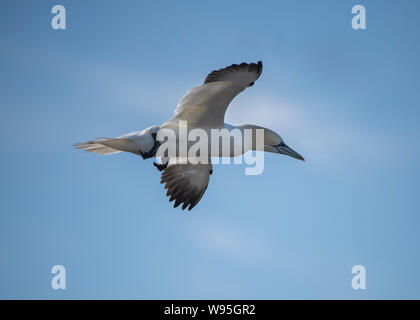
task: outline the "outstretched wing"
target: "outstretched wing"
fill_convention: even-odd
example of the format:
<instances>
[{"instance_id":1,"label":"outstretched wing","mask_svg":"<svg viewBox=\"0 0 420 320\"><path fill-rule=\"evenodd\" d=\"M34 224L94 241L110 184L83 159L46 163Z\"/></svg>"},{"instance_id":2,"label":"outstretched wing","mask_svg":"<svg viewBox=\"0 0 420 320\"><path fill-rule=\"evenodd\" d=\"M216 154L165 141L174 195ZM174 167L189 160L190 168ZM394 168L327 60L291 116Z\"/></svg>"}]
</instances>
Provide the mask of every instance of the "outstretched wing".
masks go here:
<instances>
[{"instance_id":1,"label":"outstretched wing","mask_svg":"<svg viewBox=\"0 0 420 320\"><path fill-rule=\"evenodd\" d=\"M192 164L188 163L186 164L169 164L164 170L161 176L161 183L164 183L167 190L167 196L170 196L169 202L175 200L174 208L183 203L182 207L183 211L187 206L189 211L199 202L207 188L212 170L212 164Z\"/></svg>"},{"instance_id":2,"label":"outstretched wing","mask_svg":"<svg viewBox=\"0 0 420 320\"><path fill-rule=\"evenodd\" d=\"M187 93L179 102L175 112L175 118L182 120L186 120L191 124L204 127L207 126L212 127L223 126L225 113L229 104L234 98L237 95L248 87L253 85L262 73L262 63L260 60L257 64L253 63L241 63L240 65L234 64L225 68L211 72L206 78L203 85L191 89Z\"/></svg>"}]
</instances>

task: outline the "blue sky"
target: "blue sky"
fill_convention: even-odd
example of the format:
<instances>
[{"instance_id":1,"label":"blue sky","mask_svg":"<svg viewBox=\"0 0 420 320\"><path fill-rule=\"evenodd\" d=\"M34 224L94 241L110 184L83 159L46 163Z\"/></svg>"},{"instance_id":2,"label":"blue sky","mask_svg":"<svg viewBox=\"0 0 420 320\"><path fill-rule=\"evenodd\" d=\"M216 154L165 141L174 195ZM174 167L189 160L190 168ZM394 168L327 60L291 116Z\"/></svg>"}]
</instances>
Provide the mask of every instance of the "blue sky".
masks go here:
<instances>
[{"instance_id":1,"label":"blue sky","mask_svg":"<svg viewBox=\"0 0 420 320\"><path fill-rule=\"evenodd\" d=\"M101 299L191 299L214 298L256 299L315 299L420 298L419 217L418 203L419 111L419 1L198 1L73 1L2 1L0 13L0 137L1 167L0 238L0 298ZM171 207L152 163L128 153L104 157L72 150L73 143L104 136L115 136L164 122L172 114L177 102L189 88L201 84L208 72L231 64L263 60L264 72L254 86L237 97L229 107L226 120L232 124L251 123L271 127L308 160L304 163L283 156L266 154L264 175L246 177L243 166L216 166L204 198L190 214ZM57 291L50 287L52 265L63 264L67 271L67 290ZM367 30L356 31L351 28L351 7L363 3L367 11ZM52 5L63 4L67 11L67 30L51 29ZM367 268L367 290L353 290L351 268L358 263Z\"/></svg>"}]
</instances>

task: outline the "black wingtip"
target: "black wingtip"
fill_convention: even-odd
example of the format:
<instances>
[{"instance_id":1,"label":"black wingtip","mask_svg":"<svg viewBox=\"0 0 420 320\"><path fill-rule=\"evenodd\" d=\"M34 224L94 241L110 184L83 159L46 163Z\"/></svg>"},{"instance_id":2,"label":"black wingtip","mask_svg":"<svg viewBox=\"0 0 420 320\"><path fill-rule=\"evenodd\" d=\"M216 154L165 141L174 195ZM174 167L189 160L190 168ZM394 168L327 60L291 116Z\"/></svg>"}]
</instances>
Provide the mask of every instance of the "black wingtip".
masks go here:
<instances>
[{"instance_id":1,"label":"black wingtip","mask_svg":"<svg viewBox=\"0 0 420 320\"><path fill-rule=\"evenodd\" d=\"M215 70L208 74L204 82L204 84L206 84L223 80L228 73L232 71L236 71L247 68L249 72L257 72L257 80L260 75L261 75L262 71L262 61L258 61L257 63L251 62L253 63L249 63L243 62L238 65L239 64L233 64L227 67L221 69Z\"/></svg>"},{"instance_id":2,"label":"black wingtip","mask_svg":"<svg viewBox=\"0 0 420 320\"><path fill-rule=\"evenodd\" d=\"M261 74L263 69L262 61L258 61L257 63L258 67L258 79Z\"/></svg>"}]
</instances>

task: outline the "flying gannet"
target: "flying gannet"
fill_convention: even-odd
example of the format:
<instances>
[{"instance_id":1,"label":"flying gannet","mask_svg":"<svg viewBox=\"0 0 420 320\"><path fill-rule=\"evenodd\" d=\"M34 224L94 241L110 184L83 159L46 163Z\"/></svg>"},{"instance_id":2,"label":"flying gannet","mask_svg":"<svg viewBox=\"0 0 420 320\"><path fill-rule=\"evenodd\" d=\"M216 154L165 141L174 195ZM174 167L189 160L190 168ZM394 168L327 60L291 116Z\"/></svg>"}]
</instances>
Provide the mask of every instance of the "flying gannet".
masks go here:
<instances>
[{"instance_id":1,"label":"flying gannet","mask_svg":"<svg viewBox=\"0 0 420 320\"><path fill-rule=\"evenodd\" d=\"M254 143L240 150L240 155L250 150L257 150L286 155L304 161L303 157L286 145L281 137L272 130L254 125L232 125L224 123L224 116L229 104L237 95L248 87L252 86L262 73L262 61L257 63L247 63L235 64L222 69L213 71L206 77L203 85L190 89L177 105L174 116L166 122L159 126L153 126L143 130L127 134L114 138L103 138L73 145L77 148L102 155L106 155L121 152L129 152L140 156L144 159L155 157L162 140L156 139L160 130L165 129L175 130L178 136L181 123L188 126L188 130L201 129L209 133L214 129L237 129L241 132L251 130L254 139L257 130L263 130L263 148L258 149ZM209 161L205 163L182 163L170 161L171 155L167 156L164 162L153 164L159 171L163 171L161 175L161 181L165 186L170 201L175 200L174 208L182 204L182 210L188 207L189 211L199 202L207 188L213 170L210 157L225 156L231 157L239 155L230 147L227 154L221 154L219 149L216 155L212 149L209 155ZM178 150L176 156L180 155Z\"/></svg>"}]
</instances>

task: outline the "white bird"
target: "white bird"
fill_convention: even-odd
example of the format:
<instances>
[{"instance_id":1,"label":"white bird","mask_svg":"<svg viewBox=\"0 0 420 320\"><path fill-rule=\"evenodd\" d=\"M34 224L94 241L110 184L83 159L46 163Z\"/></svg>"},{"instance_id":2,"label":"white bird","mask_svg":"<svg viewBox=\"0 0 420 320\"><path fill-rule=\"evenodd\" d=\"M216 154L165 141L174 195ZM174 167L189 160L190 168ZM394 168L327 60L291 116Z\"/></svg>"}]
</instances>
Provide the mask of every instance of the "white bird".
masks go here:
<instances>
[{"instance_id":1,"label":"white bird","mask_svg":"<svg viewBox=\"0 0 420 320\"><path fill-rule=\"evenodd\" d=\"M252 86L262 73L262 61L256 63L249 63L234 64L228 67L211 72L206 78L203 85L190 89L177 105L174 116L162 125L150 127L144 130L127 134L114 138L100 138L96 140L75 144L75 148L104 155L112 154L120 152L130 152L140 156L144 159L155 157L160 144L156 137L160 129L169 129L178 130L180 121L186 121L189 130L199 128L208 132L212 129L239 129L242 133L247 129L251 130L254 138L257 129L262 129L264 134L264 142L263 151L280 154L284 154L303 161L303 157L286 145L281 137L272 130L254 125L242 125L236 126L224 123L224 116L229 104L237 95L248 87ZM164 183L171 201L175 200L174 208L182 204L182 210L188 207L189 211L199 202L207 188L213 170L211 162L194 164L190 163L180 164L169 161L162 164L153 163L162 172L160 183ZM255 144L241 150L241 154L250 150L257 150ZM238 156L231 149L228 153L221 156ZM212 156L220 156L220 154L208 153Z\"/></svg>"}]
</instances>

